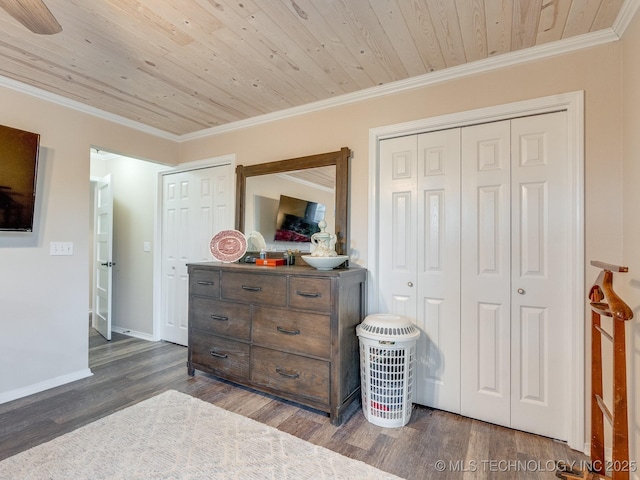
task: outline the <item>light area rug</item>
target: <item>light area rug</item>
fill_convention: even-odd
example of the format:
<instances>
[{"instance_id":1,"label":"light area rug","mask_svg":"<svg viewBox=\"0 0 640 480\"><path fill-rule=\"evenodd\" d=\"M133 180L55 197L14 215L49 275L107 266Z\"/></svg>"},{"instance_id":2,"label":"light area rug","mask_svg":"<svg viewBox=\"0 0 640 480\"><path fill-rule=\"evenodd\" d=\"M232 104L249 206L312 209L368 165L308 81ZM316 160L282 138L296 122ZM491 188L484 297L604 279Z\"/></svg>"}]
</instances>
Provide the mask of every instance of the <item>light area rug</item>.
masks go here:
<instances>
[{"instance_id":1,"label":"light area rug","mask_svg":"<svg viewBox=\"0 0 640 480\"><path fill-rule=\"evenodd\" d=\"M201 400L176 391L168 391L132 406L0 462L0 480L32 480L169 479L355 479L396 479L400 478L361 462L308 442L264 424L220 408Z\"/></svg>"}]
</instances>

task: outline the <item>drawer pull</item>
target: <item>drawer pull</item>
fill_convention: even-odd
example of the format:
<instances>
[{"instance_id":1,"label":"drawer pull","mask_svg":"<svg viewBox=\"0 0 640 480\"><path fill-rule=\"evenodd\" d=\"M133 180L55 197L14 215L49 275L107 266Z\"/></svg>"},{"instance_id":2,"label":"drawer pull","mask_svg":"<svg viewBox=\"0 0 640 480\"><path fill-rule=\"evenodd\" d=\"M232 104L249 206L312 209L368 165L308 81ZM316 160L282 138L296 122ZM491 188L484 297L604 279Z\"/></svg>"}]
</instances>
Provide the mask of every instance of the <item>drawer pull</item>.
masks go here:
<instances>
[{"instance_id":1,"label":"drawer pull","mask_svg":"<svg viewBox=\"0 0 640 480\"><path fill-rule=\"evenodd\" d=\"M212 314L211 313L210 318L217 321L228 321L229 318L228 317L220 316Z\"/></svg>"},{"instance_id":2,"label":"drawer pull","mask_svg":"<svg viewBox=\"0 0 640 480\"><path fill-rule=\"evenodd\" d=\"M299 378L300 375L297 373L289 373L285 370L278 367L276 367L276 372L280 375L284 377L294 379Z\"/></svg>"},{"instance_id":3,"label":"drawer pull","mask_svg":"<svg viewBox=\"0 0 640 480\"><path fill-rule=\"evenodd\" d=\"M262 290L262 288L261 287L257 287L242 285L242 289L244 290L258 292Z\"/></svg>"},{"instance_id":4,"label":"drawer pull","mask_svg":"<svg viewBox=\"0 0 640 480\"><path fill-rule=\"evenodd\" d=\"M322 295L319 293L312 293L308 292L296 291L296 294L303 297L312 298L318 298Z\"/></svg>"},{"instance_id":5,"label":"drawer pull","mask_svg":"<svg viewBox=\"0 0 640 480\"><path fill-rule=\"evenodd\" d=\"M211 281L198 281L197 284L200 285L211 286L215 285L215 283Z\"/></svg>"},{"instance_id":6,"label":"drawer pull","mask_svg":"<svg viewBox=\"0 0 640 480\"><path fill-rule=\"evenodd\" d=\"M285 329L279 326L276 327L276 328L278 332L289 335L298 335L300 334L300 330L291 330Z\"/></svg>"},{"instance_id":7,"label":"drawer pull","mask_svg":"<svg viewBox=\"0 0 640 480\"><path fill-rule=\"evenodd\" d=\"M214 350L210 350L210 354L214 357L219 358L228 358L228 356L227 354L223 354L219 353Z\"/></svg>"}]
</instances>

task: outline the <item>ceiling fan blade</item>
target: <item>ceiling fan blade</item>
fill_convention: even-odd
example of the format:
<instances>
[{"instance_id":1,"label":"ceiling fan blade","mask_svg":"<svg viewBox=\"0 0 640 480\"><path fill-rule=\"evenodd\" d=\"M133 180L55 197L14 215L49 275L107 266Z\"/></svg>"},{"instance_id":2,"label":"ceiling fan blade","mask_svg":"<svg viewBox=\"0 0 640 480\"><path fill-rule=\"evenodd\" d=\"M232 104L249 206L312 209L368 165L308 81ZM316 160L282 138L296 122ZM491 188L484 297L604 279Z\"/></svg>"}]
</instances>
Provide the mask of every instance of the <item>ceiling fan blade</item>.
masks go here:
<instances>
[{"instance_id":1,"label":"ceiling fan blade","mask_svg":"<svg viewBox=\"0 0 640 480\"><path fill-rule=\"evenodd\" d=\"M61 26L42 0L0 0L0 5L3 9L27 28L34 33L48 35L59 33L63 30Z\"/></svg>"}]
</instances>

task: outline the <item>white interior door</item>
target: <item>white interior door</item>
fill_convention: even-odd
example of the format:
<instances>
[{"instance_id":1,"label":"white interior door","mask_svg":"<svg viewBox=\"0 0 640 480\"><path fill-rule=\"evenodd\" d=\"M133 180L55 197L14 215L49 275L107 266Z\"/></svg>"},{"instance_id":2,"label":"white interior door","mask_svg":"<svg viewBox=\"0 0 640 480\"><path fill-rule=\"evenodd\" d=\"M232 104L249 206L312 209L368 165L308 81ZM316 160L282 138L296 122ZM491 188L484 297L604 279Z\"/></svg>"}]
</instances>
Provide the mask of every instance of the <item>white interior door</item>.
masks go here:
<instances>
[{"instance_id":1,"label":"white interior door","mask_svg":"<svg viewBox=\"0 0 640 480\"><path fill-rule=\"evenodd\" d=\"M112 255L113 233L113 200L111 176L108 175L98 181L95 189L94 210L94 268L92 325L106 340L111 340L112 308L112 268L114 264Z\"/></svg>"},{"instance_id":2,"label":"white interior door","mask_svg":"<svg viewBox=\"0 0 640 480\"><path fill-rule=\"evenodd\" d=\"M162 270L161 293L162 298L161 331L162 339L186 346L188 342L188 275L186 265L191 262L212 261L209 246L210 240L215 233L225 229L233 228L233 210L232 206L233 190L233 172L230 164L212 167L163 175L162 240Z\"/></svg>"}]
</instances>

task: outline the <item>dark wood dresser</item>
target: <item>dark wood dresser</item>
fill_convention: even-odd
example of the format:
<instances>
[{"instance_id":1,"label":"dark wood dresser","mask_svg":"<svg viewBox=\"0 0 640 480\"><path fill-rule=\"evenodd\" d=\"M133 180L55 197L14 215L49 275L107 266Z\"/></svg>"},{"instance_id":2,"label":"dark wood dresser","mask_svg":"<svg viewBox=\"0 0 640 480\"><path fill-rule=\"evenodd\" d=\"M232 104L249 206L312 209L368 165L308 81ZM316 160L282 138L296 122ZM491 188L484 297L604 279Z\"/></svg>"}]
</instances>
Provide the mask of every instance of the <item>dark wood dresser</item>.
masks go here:
<instances>
[{"instance_id":1,"label":"dark wood dresser","mask_svg":"<svg viewBox=\"0 0 640 480\"><path fill-rule=\"evenodd\" d=\"M188 265L189 279L189 318L188 373L193 376L195 369L329 413L332 424L339 425L342 421L342 412L349 403L359 398L360 389L358 341L355 332L355 326L363 320L365 312L366 270L358 267L321 271L306 266L268 267L249 264L195 263Z\"/></svg>"}]
</instances>

